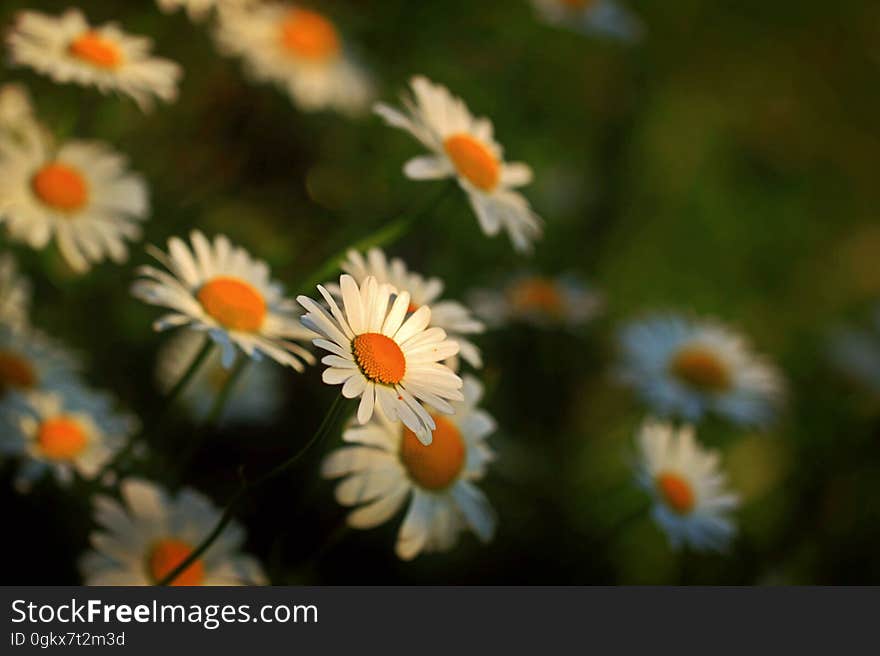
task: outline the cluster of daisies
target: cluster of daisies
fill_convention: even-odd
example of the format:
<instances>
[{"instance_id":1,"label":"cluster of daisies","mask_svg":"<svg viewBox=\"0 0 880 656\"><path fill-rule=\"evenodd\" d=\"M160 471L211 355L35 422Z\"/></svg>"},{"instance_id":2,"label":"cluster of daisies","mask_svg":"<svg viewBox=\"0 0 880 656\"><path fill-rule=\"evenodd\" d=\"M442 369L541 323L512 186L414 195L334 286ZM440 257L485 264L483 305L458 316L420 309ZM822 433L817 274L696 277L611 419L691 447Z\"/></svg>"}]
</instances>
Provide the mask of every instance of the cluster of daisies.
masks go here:
<instances>
[{"instance_id":1,"label":"cluster of daisies","mask_svg":"<svg viewBox=\"0 0 880 656\"><path fill-rule=\"evenodd\" d=\"M351 401L351 417L341 433L344 444L323 459L322 475L337 480L336 501L352 508L347 520L353 528L374 528L403 512L395 549L401 559L452 548L465 530L487 543L495 532L497 517L479 484L496 456L488 443L497 423L481 405L485 392L478 376L484 362L476 337L490 328L521 320L539 327L576 329L600 314L604 299L573 276L516 275L497 289L473 290L467 305L445 297L442 279L421 275L379 249L349 252L339 264L341 277L317 286L316 294L289 298L266 264L221 235L210 238L195 229L187 239L171 237L165 250L147 247L157 264L140 267L131 290L136 299L163 309L153 328L174 331L157 358L157 386L170 391L187 379L181 398L195 418L204 418L235 382L223 419L229 421L270 421L282 405L281 376L321 365L323 381ZM127 471L127 456L144 446L138 420L83 383L81 361L31 325L31 289L9 254L0 257L0 447L20 461L19 486L23 491L49 473L64 484L77 480L95 492L92 549L80 561L85 582L92 584L171 584L261 584L268 580L257 560L241 553L244 530L233 521L194 559L194 553L222 515L207 497L186 487L174 494ZM658 419L647 420L639 434L640 464L635 478L655 500L654 517L675 546L722 550L736 531L730 516L738 498L727 490L718 455L699 446L692 425L713 412L741 425L766 426L776 415L784 388L773 366L753 354L744 339L720 325L669 315L636 323L623 329L620 380L634 388ZM42 250L52 243L73 272L84 273L104 259L123 264L151 212L147 184L108 143L59 139L40 120L24 86L0 87L0 222L9 241ZM331 19L316 10L286 3L251 0L157 0L161 11L185 10L194 21L210 21L220 52L240 58L252 79L276 83L302 111L333 109L352 114L371 106L375 85ZM529 165L507 161L488 118L477 116L444 86L416 75L398 107L376 102L372 109L386 124L409 133L426 150L403 165L404 175L415 180L451 179L464 193L484 235L506 233L517 251L530 252L544 225L520 190L533 180ZM71 83L130 98L145 112L176 99L183 69L153 53L149 38L128 34L117 24L94 25L77 9L56 16L21 11L5 40L12 60L62 84ZM534 0L538 14L553 23L634 40L642 30L636 19L611 0Z\"/></svg>"}]
</instances>

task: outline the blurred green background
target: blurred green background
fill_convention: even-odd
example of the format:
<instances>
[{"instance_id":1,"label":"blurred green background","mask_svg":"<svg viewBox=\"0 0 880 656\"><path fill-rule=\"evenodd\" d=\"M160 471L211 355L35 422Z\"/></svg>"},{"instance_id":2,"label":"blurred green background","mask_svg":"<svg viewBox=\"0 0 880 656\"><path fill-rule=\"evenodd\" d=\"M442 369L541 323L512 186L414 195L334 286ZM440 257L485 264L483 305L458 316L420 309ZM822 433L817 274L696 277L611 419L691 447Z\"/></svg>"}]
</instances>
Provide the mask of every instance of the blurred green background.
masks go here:
<instances>
[{"instance_id":1,"label":"blurred green background","mask_svg":"<svg viewBox=\"0 0 880 656\"><path fill-rule=\"evenodd\" d=\"M483 486L500 516L498 535L487 548L468 533L455 551L401 564L392 553L400 518L373 531L338 531L346 512L332 499L332 485L318 477L319 452L248 500L239 516L248 529L248 549L262 560L274 584L438 583L880 583L880 399L837 375L825 358L829 328L862 316L880 294L880 184L880 49L880 4L866 0L771 2L760 0L629 2L648 27L644 42L631 46L549 27L538 21L528 1L320 2L377 81L379 97L393 102L411 74L420 73L447 85L478 113L491 117L509 158L530 162L537 179L525 192L546 222L546 234L531 260L516 256L506 238L484 239L463 195L453 195L427 224L387 249L419 271L446 279L448 297L463 298L470 288L496 285L521 270L577 273L606 294L607 314L578 333L514 326L483 335L488 408L501 425L491 442L499 456ZM122 151L149 181L153 208L144 243L158 244L194 229L225 234L268 263L291 291L330 254L433 195L438 185L405 180L400 166L420 149L409 137L368 116L353 121L334 114L303 114L278 90L246 81L238 61L218 56L206 26L159 13L152 0L86 0L79 5L93 22L117 19L127 31L153 37L157 53L182 63L185 73L179 102L143 116L131 102L52 82L25 69L2 68L3 79L26 83L44 120L60 135L102 139ZM639 402L611 381L616 330L622 322L660 308L716 316L746 333L786 373L791 397L781 420L771 432L753 435L711 420L699 431L703 443L723 449L732 487L742 495L741 534L727 557L674 553L642 509L645 498L629 481L633 434L646 412ZM161 399L152 381L155 355L164 338L149 327L159 312L130 298L134 266L149 260L137 244L129 266L101 265L82 278L71 275L54 252L13 248L35 285L34 323L86 355L90 383L113 392L142 418L156 411ZM0 493L8 529L1 575L4 583L77 584L76 558L85 549L91 524L87 498L47 482L25 497L11 491L13 465L5 463ZM185 474L185 481L222 504L235 489L238 464L260 472L287 456L313 432L334 394L315 369L287 376L285 411L272 426L214 432ZM140 473L163 481L164 468L197 429L179 412ZM16 10L28 8L57 14L72 2L1 0L0 23L7 29Z\"/></svg>"}]
</instances>

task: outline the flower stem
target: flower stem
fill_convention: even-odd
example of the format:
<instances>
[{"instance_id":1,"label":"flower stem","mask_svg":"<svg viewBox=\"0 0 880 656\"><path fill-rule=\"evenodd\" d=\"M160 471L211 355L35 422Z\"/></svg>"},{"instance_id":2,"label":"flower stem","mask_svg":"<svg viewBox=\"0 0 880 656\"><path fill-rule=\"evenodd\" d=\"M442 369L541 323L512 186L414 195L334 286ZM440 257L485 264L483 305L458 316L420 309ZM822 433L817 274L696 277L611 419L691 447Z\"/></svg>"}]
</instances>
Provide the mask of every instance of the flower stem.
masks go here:
<instances>
[{"instance_id":1,"label":"flower stem","mask_svg":"<svg viewBox=\"0 0 880 656\"><path fill-rule=\"evenodd\" d=\"M236 384L243 374L251 359L243 353L239 353L236 361L229 375L225 381L221 390L217 396L207 417L204 423L204 427L210 427L215 425L221 419L222 413L229 399Z\"/></svg>"},{"instance_id":2,"label":"flower stem","mask_svg":"<svg viewBox=\"0 0 880 656\"><path fill-rule=\"evenodd\" d=\"M164 400L163 407L154 415L153 420L141 430L139 435L129 440L127 445L105 466L95 480L99 481L105 473L123 464L138 443L144 441L146 437L160 429L163 425L168 413L178 398L192 381L214 349L214 342L210 337L206 337L202 346L178 381L166 395Z\"/></svg>"},{"instance_id":3,"label":"flower stem","mask_svg":"<svg viewBox=\"0 0 880 656\"><path fill-rule=\"evenodd\" d=\"M337 423L344 407L343 398L341 394L336 397L319 427L310 439L292 456L253 482L249 482L242 474L240 487L225 507L223 514L214 528L202 542L176 567L157 584L161 586L169 585L173 581L194 562L206 552L231 521L236 508L249 492L273 480L297 464L306 453L328 435Z\"/></svg>"},{"instance_id":4,"label":"flower stem","mask_svg":"<svg viewBox=\"0 0 880 656\"><path fill-rule=\"evenodd\" d=\"M455 182L451 180L443 186L437 195L419 211L415 212L406 211L396 219L386 224L381 228L368 236L349 245L326 260L307 281L300 286L298 293L307 294L313 292L316 286L325 282L334 276L350 250L362 252L374 247L379 247L393 242L408 232L413 226L436 210L456 186Z\"/></svg>"}]
</instances>

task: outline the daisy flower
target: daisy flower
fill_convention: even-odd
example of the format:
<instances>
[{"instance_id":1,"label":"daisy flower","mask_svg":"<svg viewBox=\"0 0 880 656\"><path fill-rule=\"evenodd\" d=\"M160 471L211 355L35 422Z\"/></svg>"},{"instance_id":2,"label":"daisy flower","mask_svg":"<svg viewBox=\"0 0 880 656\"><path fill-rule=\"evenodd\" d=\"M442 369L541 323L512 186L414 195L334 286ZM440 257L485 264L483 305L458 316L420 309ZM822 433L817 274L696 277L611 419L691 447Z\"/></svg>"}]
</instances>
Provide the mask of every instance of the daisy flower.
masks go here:
<instances>
[{"instance_id":1,"label":"daisy flower","mask_svg":"<svg viewBox=\"0 0 880 656\"><path fill-rule=\"evenodd\" d=\"M218 46L226 55L242 57L249 74L256 80L273 82L287 92L295 103L304 111L335 109L347 113L358 113L367 107L372 93L371 84L366 74L345 50L342 38L333 22L322 13L287 3L270 3L253 6L221 6L219 25L216 34Z\"/></svg>"},{"instance_id":2,"label":"daisy flower","mask_svg":"<svg viewBox=\"0 0 880 656\"><path fill-rule=\"evenodd\" d=\"M157 584L181 564L212 530L220 518L221 512L202 494L187 487L174 496L149 481L130 478L120 483L121 500L99 495L94 499L95 521L100 528L89 537L93 548L79 562L85 586L129 585L147 586ZM198 586L263 585L269 582L256 558L240 553L246 534L238 523L232 521L202 556L196 560L170 584L177 586Z\"/></svg>"},{"instance_id":3,"label":"daisy flower","mask_svg":"<svg viewBox=\"0 0 880 656\"><path fill-rule=\"evenodd\" d=\"M8 136L17 137L23 131L32 129L38 125L34 113L29 93L23 85L14 83L0 84L0 136Z\"/></svg>"},{"instance_id":4,"label":"daisy flower","mask_svg":"<svg viewBox=\"0 0 880 656\"><path fill-rule=\"evenodd\" d=\"M213 9L225 6L232 6L234 7L243 6L256 0L157 0L158 6L163 13L172 13L182 9L186 11L191 20L198 21L203 20Z\"/></svg>"},{"instance_id":5,"label":"daisy flower","mask_svg":"<svg viewBox=\"0 0 880 656\"><path fill-rule=\"evenodd\" d=\"M532 0L533 5L542 19L549 24L560 27L564 27L590 35L594 34L605 35L631 42L641 38L643 31L643 25L631 12L615 0Z\"/></svg>"},{"instance_id":6,"label":"daisy flower","mask_svg":"<svg viewBox=\"0 0 880 656\"><path fill-rule=\"evenodd\" d=\"M639 485L653 497L652 517L667 535L672 548L677 549L685 544L697 550L724 551L737 531L728 514L739 506L738 497L726 490L725 476L719 469L720 457L718 452L701 448L695 439L693 427L687 426L677 430L669 424L647 421L638 433L639 463L637 478Z\"/></svg>"},{"instance_id":7,"label":"daisy flower","mask_svg":"<svg viewBox=\"0 0 880 656\"><path fill-rule=\"evenodd\" d=\"M126 158L100 142L70 141L56 148L46 136L31 130L24 140L0 140L0 222L5 224L11 237L36 249L44 249L53 237L61 254L74 271L81 273L108 257L116 263L124 263L128 257L127 242L141 238L141 222L146 219L149 209L146 184L140 176L128 171Z\"/></svg>"},{"instance_id":8,"label":"daisy flower","mask_svg":"<svg viewBox=\"0 0 880 656\"><path fill-rule=\"evenodd\" d=\"M13 430L0 437L0 447L5 453L18 456L25 460L18 480L19 486L25 489L48 471L53 472L56 479L65 484L71 481L75 472L85 479L93 479L125 444L139 424L132 416L114 411L111 396L77 388L63 395L49 392L37 392L21 397L17 421L12 422Z\"/></svg>"},{"instance_id":9,"label":"daisy flower","mask_svg":"<svg viewBox=\"0 0 880 656\"><path fill-rule=\"evenodd\" d=\"M317 288L330 308L331 316L316 302L303 295L297 299L307 312L302 319L304 325L322 336L313 343L318 347L331 353L321 360L327 367L323 374L324 382L331 385L343 384L342 395L347 398L361 397L356 419L362 424L370 420L377 405L390 420L400 420L426 444L431 444L431 434L437 425L421 402L429 403L440 412L451 415L453 409L448 400L462 400L460 378L441 362L459 352L458 343L447 339L445 331L440 328L428 328L431 320L431 308L423 306L407 317L410 300L409 292L400 292L389 307L392 291L388 284L380 285L374 277L368 277L359 285L351 275L343 274L339 281L344 313L325 287Z\"/></svg>"},{"instance_id":10,"label":"daisy flower","mask_svg":"<svg viewBox=\"0 0 880 656\"><path fill-rule=\"evenodd\" d=\"M44 335L34 329L14 330L7 326L0 325L0 421L9 419L17 397L28 393L53 391L65 394L70 390L78 386L80 366L78 359Z\"/></svg>"},{"instance_id":11,"label":"daisy flower","mask_svg":"<svg viewBox=\"0 0 880 656\"><path fill-rule=\"evenodd\" d=\"M828 352L831 362L839 371L855 381L866 386L875 393L880 393L880 307L874 309L868 325L856 327L841 327L834 330L830 336Z\"/></svg>"},{"instance_id":12,"label":"daisy flower","mask_svg":"<svg viewBox=\"0 0 880 656\"><path fill-rule=\"evenodd\" d=\"M234 422L263 423L271 422L280 409L284 399L283 394L282 369L264 360L246 368L237 384L236 393L230 397L224 408L221 420ZM205 419L231 374L230 370L223 367L220 354L212 351L182 395L181 400L195 417ZM200 350L204 338L195 331L182 330L164 344L158 355L156 376L159 387L164 392L170 391L183 375Z\"/></svg>"},{"instance_id":13,"label":"daisy flower","mask_svg":"<svg viewBox=\"0 0 880 656\"><path fill-rule=\"evenodd\" d=\"M491 324L496 326L513 321L524 321L541 326L554 325L566 325L572 327L583 325L597 316L602 309L603 301L600 295L573 277L563 276L555 278L525 275L512 280L503 290L477 290L472 295L472 304L477 314Z\"/></svg>"},{"instance_id":14,"label":"daisy flower","mask_svg":"<svg viewBox=\"0 0 880 656\"><path fill-rule=\"evenodd\" d=\"M622 381L635 389L656 413L665 416L676 416L695 423L709 412L715 412L740 425L761 426L771 422L783 397L784 385L776 369L763 358L754 354L745 338L712 321L695 321L676 315L654 317L629 325L622 331L621 342L624 358L618 374Z\"/></svg>"},{"instance_id":15,"label":"daisy flower","mask_svg":"<svg viewBox=\"0 0 880 656\"><path fill-rule=\"evenodd\" d=\"M476 345L462 336L483 333L486 327L473 316L469 309L456 301L440 300L444 287L443 281L435 277L427 279L417 273L409 271L405 263L399 258L389 260L383 251L374 247L365 256L354 250L350 250L345 261L341 265L342 270L353 276L359 285L369 276L375 277L379 284L389 284L395 294L406 291L411 295L408 314L423 306L431 306L431 326L441 328L446 331L448 338L458 342L462 359L472 366L478 368L482 367L481 353ZM337 294L339 288L329 283L326 287Z\"/></svg>"},{"instance_id":16,"label":"daisy flower","mask_svg":"<svg viewBox=\"0 0 880 656\"><path fill-rule=\"evenodd\" d=\"M28 325L31 300L31 286L29 281L19 274L17 264L10 253L0 253L0 324L18 330Z\"/></svg>"},{"instance_id":17,"label":"daisy flower","mask_svg":"<svg viewBox=\"0 0 880 656\"><path fill-rule=\"evenodd\" d=\"M153 328L158 331L183 326L207 333L222 349L222 364L227 368L232 365L237 348L253 359L258 360L265 356L301 372L305 363L314 364L314 358L306 349L293 340L311 340L315 335L299 325L296 305L284 297L282 285L270 279L270 272L266 262L252 258L243 248L233 246L225 235L216 236L212 244L201 232L195 231L191 234L192 250L177 237L168 240L169 255L151 248L152 255L167 268L168 272L149 266L138 268L141 277L132 288L133 295L146 303L168 308L173 311L156 321Z\"/></svg>"},{"instance_id":18,"label":"daisy flower","mask_svg":"<svg viewBox=\"0 0 880 656\"><path fill-rule=\"evenodd\" d=\"M149 111L153 105L153 95L168 103L177 99L177 86L182 73L180 66L168 60L151 56L152 41L148 38L126 34L114 22L92 27L79 10L72 9L56 17L33 11L20 12L16 24L8 36L7 41L14 63L28 66L59 83L75 83L81 86L94 86L104 93L114 91L131 97L143 111Z\"/></svg>"},{"instance_id":19,"label":"daisy flower","mask_svg":"<svg viewBox=\"0 0 880 656\"><path fill-rule=\"evenodd\" d=\"M474 483L484 477L488 464L495 458L485 439L495 430L495 423L490 415L477 407L483 393L482 385L473 377L465 376L463 390L464 400L453 404L456 413L452 416L433 415L436 425L433 444L424 446L411 430L377 412L367 425L350 427L342 436L345 441L352 444L329 454L321 466L325 478L345 477L335 490L337 501L344 506L360 506L347 517L350 526L362 529L375 527L391 518L406 502L409 506L397 539L396 552L401 559L410 560L421 552L446 551L454 546L461 531L468 527L484 542L490 541L495 531L496 516L485 496Z\"/></svg>"},{"instance_id":20,"label":"daisy flower","mask_svg":"<svg viewBox=\"0 0 880 656\"><path fill-rule=\"evenodd\" d=\"M474 117L462 100L452 95L447 88L418 75L411 80L413 97L402 97L406 114L380 102L374 110L389 125L409 132L432 153L414 158L405 165L404 172L407 177L418 180L454 177L468 196L483 232L489 236L496 236L504 227L518 252L531 251L532 242L541 235L541 220L533 211L528 202L515 188L529 184L532 179L532 170L523 163L504 161L502 147L494 140L492 123L488 119Z\"/></svg>"}]
</instances>

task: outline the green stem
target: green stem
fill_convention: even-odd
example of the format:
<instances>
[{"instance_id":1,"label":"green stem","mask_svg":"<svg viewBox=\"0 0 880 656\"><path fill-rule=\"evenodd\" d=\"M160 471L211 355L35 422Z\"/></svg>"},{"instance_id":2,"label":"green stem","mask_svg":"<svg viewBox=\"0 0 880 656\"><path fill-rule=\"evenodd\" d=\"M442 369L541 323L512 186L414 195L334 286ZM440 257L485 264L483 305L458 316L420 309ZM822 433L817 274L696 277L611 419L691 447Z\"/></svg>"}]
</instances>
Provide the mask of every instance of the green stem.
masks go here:
<instances>
[{"instance_id":1,"label":"green stem","mask_svg":"<svg viewBox=\"0 0 880 656\"><path fill-rule=\"evenodd\" d=\"M247 366L251 361L249 357L243 353L239 353L236 361L220 392L217 396L207 417L204 423L204 427L210 427L215 425L219 420L236 384L243 374Z\"/></svg>"},{"instance_id":2,"label":"green stem","mask_svg":"<svg viewBox=\"0 0 880 656\"><path fill-rule=\"evenodd\" d=\"M374 247L379 247L393 242L405 234L415 225L436 210L456 186L455 181L449 181L437 195L418 212L405 211L402 215L370 235L347 246L326 260L307 281L300 286L298 293L307 294L312 293L317 285L326 282L336 274L350 250L362 252Z\"/></svg>"},{"instance_id":3,"label":"green stem","mask_svg":"<svg viewBox=\"0 0 880 656\"><path fill-rule=\"evenodd\" d=\"M129 440L128 444L106 465L95 480L99 481L105 473L120 466L128 457L139 442L144 441L146 437L160 429L164 423L168 413L178 398L189 385L213 351L214 343L212 339L206 336L204 343L179 380L165 396L163 406L155 415L152 421L142 429L138 436Z\"/></svg>"},{"instance_id":4,"label":"green stem","mask_svg":"<svg viewBox=\"0 0 880 656\"><path fill-rule=\"evenodd\" d=\"M299 462L302 457L314 446L329 434L338 421L344 407L343 398L340 393L335 399L319 427L310 439L292 456L252 483L242 476L242 481L239 488L227 505L219 521L205 539L176 567L156 585L164 586L168 585L207 551L231 521L236 507L247 495L250 491L263 485L278 477Z\"/></svg>"}]
</instances>

